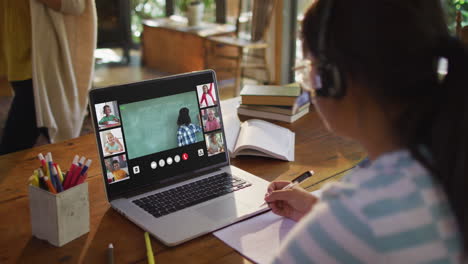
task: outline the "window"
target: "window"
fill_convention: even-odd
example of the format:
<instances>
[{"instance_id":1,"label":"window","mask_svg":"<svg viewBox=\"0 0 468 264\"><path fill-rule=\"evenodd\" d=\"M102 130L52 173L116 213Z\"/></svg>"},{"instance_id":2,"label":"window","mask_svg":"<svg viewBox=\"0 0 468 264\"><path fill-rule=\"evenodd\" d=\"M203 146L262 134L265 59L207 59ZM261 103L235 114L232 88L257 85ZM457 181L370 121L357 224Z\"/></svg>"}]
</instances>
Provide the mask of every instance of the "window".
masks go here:
<instances>
[{"instance_id":1,"label":"window","mask_svg":"<svg viewBox=\"0 0 468 264\"><path fill-rule=\"evenodd\" d=\"M458 10L460 12L462 17L462 21L461 26L467 26L468 24L468 1L466 0L441 0L444 10L446 16L447 22L449 29L452 34L455 34L456 26L456 18Z\"/></svg>"},{"instance_id":2,"label":"window","mask_svg":"<svg viewBox=\"0 0 468 264\"><path fill-rule=\"evenodd\" d=\"M132 35L134 42L139 43L142 30L142 23L141 23L143 19L148 19L161 17L165 17L166 0L130 0L130 7L132 12L131 15L131 27Z\"/></svg>"}]
</instances>

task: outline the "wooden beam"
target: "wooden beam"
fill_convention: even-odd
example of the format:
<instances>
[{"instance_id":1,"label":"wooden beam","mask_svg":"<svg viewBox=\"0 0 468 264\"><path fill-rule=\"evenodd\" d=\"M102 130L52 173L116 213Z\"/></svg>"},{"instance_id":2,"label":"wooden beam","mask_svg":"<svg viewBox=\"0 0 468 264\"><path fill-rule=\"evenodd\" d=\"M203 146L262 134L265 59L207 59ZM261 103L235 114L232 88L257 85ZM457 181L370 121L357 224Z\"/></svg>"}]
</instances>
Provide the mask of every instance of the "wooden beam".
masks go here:
<instances>
[{"instance_id":1,"label":"wooden beam","mask_svg":"<svg viewBox=\"0 0 468 264\"><path fill-rule=\"evenodd\" d=\"M275 53L274 51L275 57L275 68L274 73L275 71L274 82L276 84L280 84L281 78L281 56L283 25L283 14L282 16L283 11L284 1L282 0L277 0L276 4L275 13L275 21L274 25L275 29Z\"/></svg>"},{"instance_id":2,"label":"wooden beam","mask_svg":"<svg viewBox=\"0 0 468 264\"><path fill-rule=\"evenodd\" d=\"M292 82L294 78L292 68L294 66L295 54L296 28L297 6L297 0L277 0L277 7L275 11L276 20L275 27L276 30L275 35L275 77L274 79L276 84L284 84Z\"/></svg>"},{"instance_id":3,"label":"wooden beam","mask_svg":"<svg viewBox=\"0 0 468 264\"><path fill-rule=\"evenodd\" d=\"M297 22L298 4L298 0L290 0L289 12L290 16L288 21L289 21L288 25L289 31L285 35L290 37L285 39L289 41L289 47L287 51L289 54L289 60L286 66L287 68L283 70L287 71L286 77L287 77L286 83L290 83L295 81L294 72L292 68L295 66L296 54L296 49L297 29Z\"/></svg>"},{"instance_id":4,"label":"wooden beam","mask_svg":"<svg viewBox=\"0 0 468 264\"><path fill-rule=\"evenodd\" d=\"M174 14L174 0L166 0L165 10L165 14L167 18L168 17Z\"/></svg>"},{"instance_id":5,"label":"wooden beam","mask_svg":"<svg viewBox=\"0 0 468 264\"><path fill-rule=\"evenodd\" d=\"M226 0L215 0L216 19L216 23L225 24L227 20L226 21L226 16L227 14L226 9L227 5L226 4Z\"/></svg>"}]
</instances>

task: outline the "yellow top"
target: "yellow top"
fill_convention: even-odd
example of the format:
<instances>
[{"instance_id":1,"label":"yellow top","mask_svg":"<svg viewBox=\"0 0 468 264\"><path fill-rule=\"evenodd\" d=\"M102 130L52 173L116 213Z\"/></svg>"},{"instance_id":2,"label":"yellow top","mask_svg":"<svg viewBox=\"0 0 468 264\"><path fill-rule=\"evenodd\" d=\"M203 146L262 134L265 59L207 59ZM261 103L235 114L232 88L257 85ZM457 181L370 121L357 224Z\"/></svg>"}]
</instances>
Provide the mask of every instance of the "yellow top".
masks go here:
<instances>
[{"instance_id":1,"label":"yellow top","mask_svg":"<svg viewBox=\"0 0 468 264\"><path fill-rule=\"evenodd\" d=\"M0 23L0 76L6 76L9 81L17 81L31 79L32 77L32 67L31 62L32 52L30 3L29 0L0 0L0 21L4 21Z\"/></svg>"},{"instance_id":2,"label":"yellow top","mask_svg":"<svg viewBox=\"0 0 468 264\"><path fill-rule=\"evenodd\" d=\"M119 180L123 179L127 177L127 173L124 170L120 169L121 170L113 171L112 173L115 178L115 180Z\"/></svg>"}]
</instances>

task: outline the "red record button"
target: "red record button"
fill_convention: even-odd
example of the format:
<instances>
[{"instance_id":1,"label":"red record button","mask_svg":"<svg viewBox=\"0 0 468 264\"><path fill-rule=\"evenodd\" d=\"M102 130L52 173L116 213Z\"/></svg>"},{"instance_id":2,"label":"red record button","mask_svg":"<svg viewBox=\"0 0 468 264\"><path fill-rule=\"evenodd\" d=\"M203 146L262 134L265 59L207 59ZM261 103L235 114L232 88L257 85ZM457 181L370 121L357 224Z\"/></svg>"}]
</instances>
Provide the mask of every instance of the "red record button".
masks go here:
<instances>
[{"instance_id":1,"label":"red record button","mask_svg":"<svg viewBox=\"0 0 468 264\"><path fill-rule=\"evenodd\" d=\"M182 155L182 159L185 160L187 160L189 156L188 155L187 153L183 153Z\"/></svg>"}]
</instances>

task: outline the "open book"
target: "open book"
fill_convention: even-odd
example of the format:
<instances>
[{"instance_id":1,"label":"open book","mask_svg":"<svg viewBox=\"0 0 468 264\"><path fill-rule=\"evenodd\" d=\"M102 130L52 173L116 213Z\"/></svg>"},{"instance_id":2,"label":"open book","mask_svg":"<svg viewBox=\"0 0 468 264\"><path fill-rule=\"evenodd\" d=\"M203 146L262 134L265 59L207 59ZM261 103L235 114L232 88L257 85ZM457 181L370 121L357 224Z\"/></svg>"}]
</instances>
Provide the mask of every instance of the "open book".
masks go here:
<instances>
[{"instance_id":1,"label":"open book","mask_svg":"<svg viewBox=\"0 0 468 264\"><path fill-rule=\"evenodd\" d=\"M246 121L241 124L236 114L230 114L226 116L223 116L226 136L227 146L231 157L235 157L241 155L261 156L279 159L289 161L294 161L295 133L290 130L263 120L251 119Z\"/></svg>"}]
</instances>

